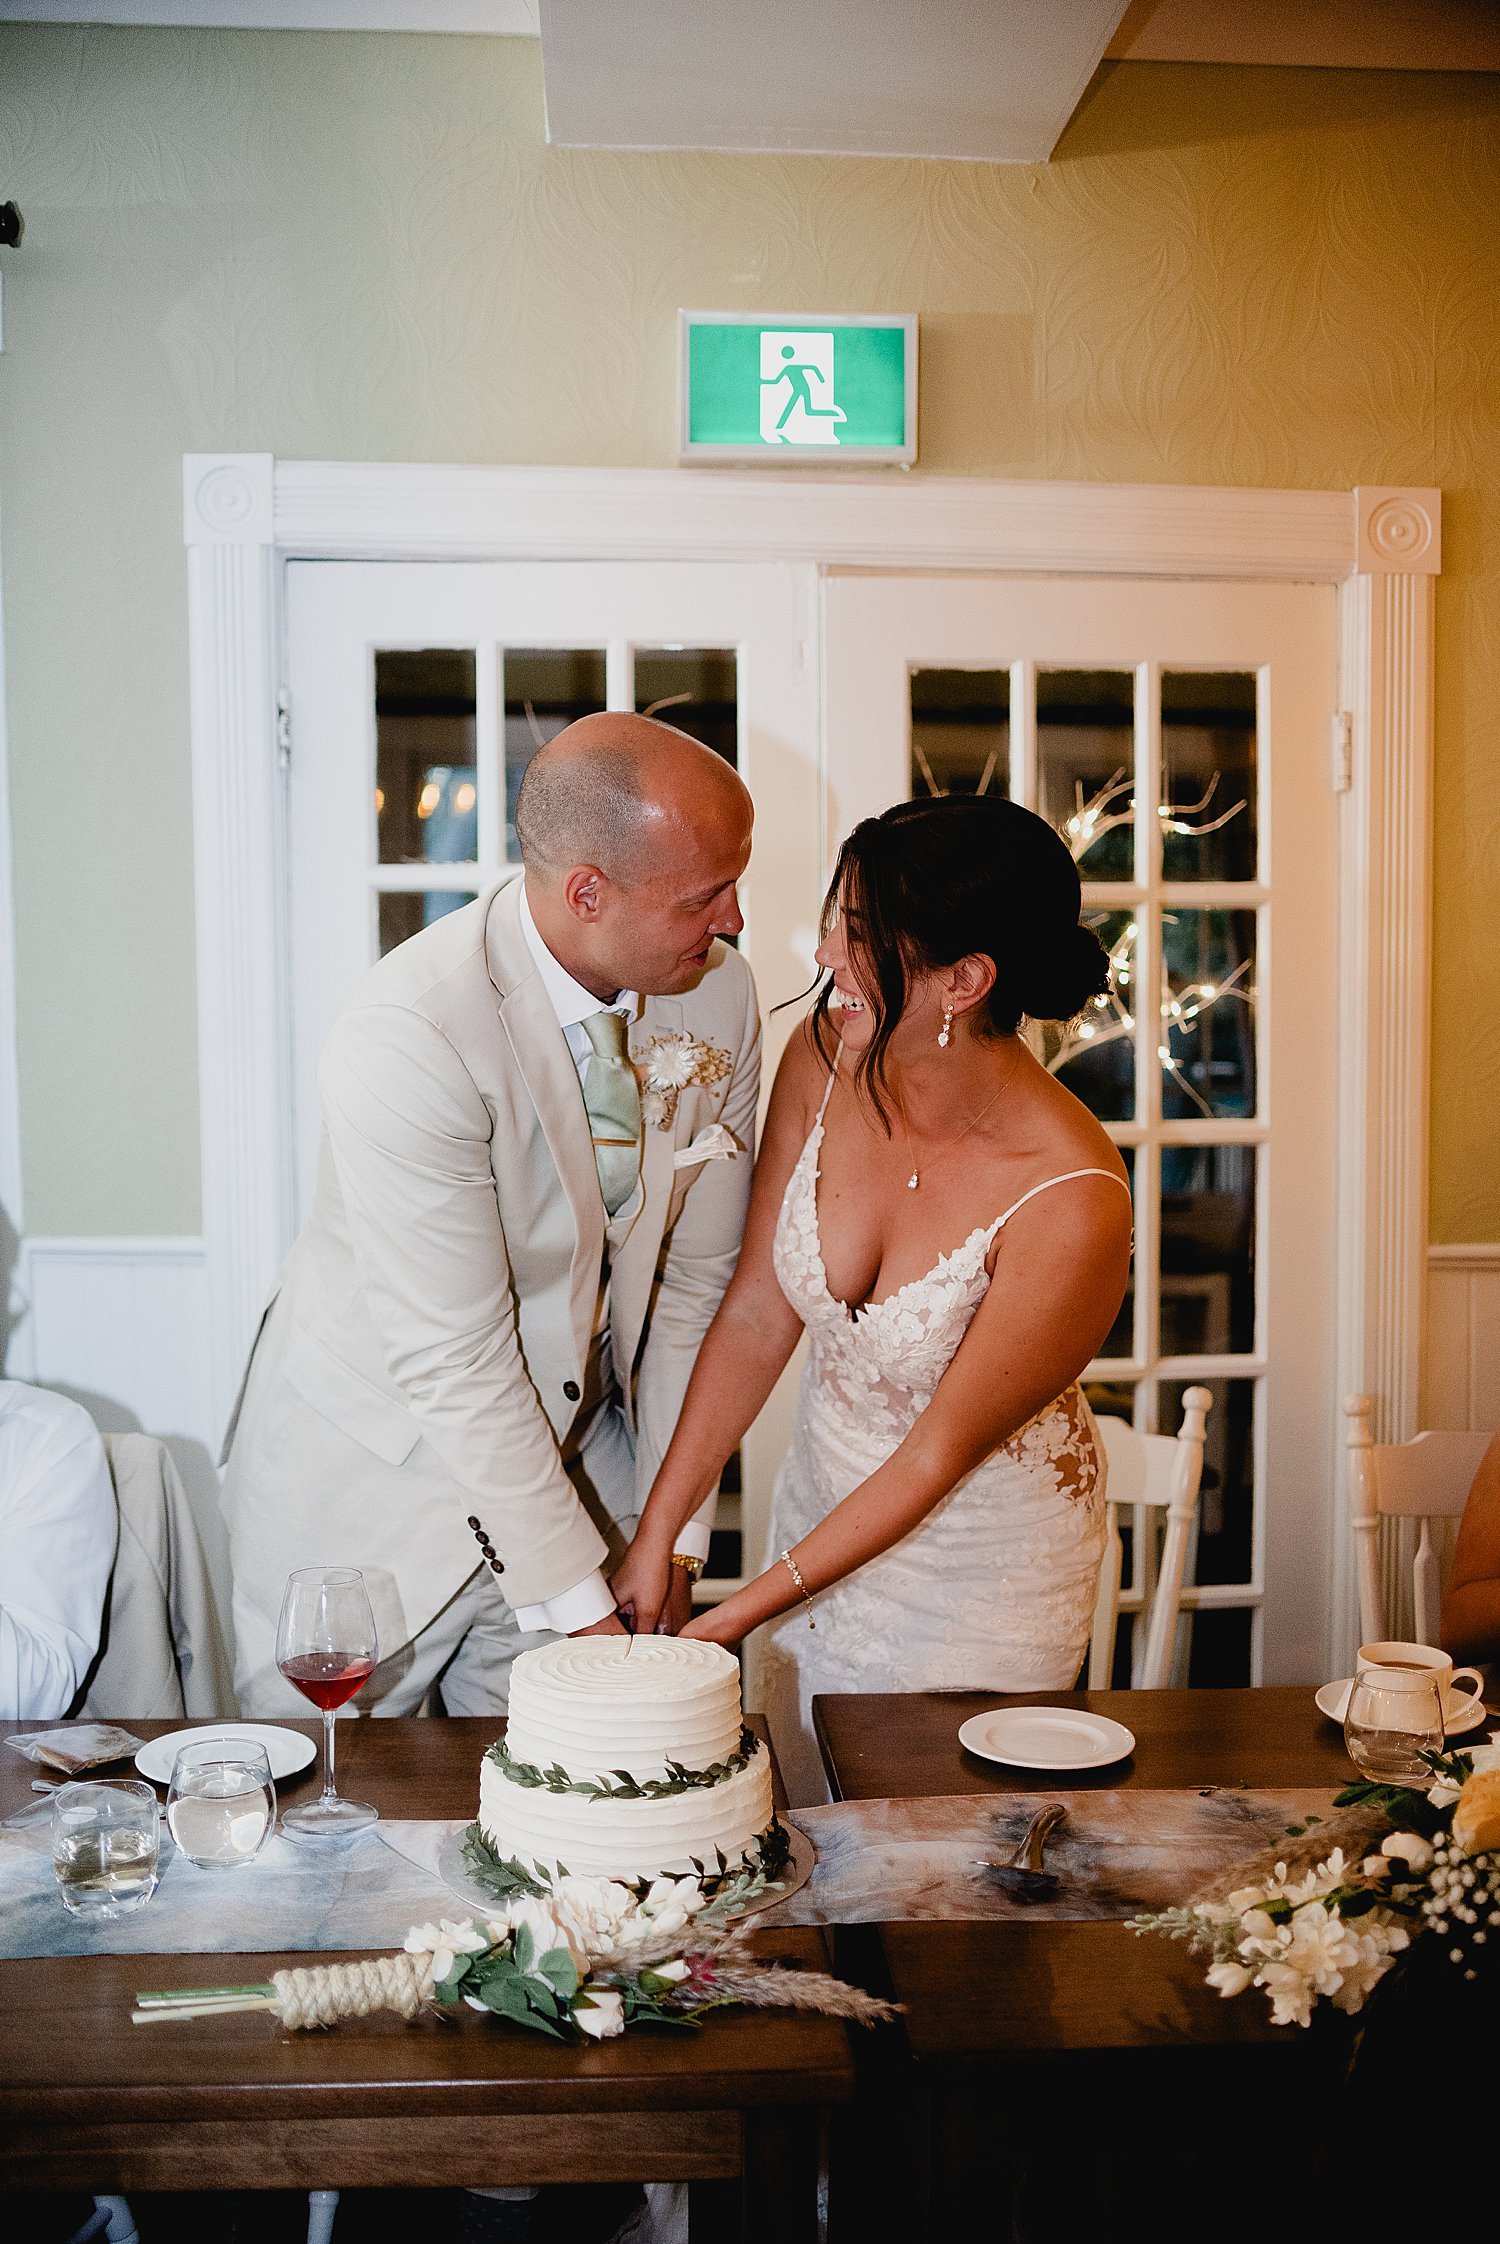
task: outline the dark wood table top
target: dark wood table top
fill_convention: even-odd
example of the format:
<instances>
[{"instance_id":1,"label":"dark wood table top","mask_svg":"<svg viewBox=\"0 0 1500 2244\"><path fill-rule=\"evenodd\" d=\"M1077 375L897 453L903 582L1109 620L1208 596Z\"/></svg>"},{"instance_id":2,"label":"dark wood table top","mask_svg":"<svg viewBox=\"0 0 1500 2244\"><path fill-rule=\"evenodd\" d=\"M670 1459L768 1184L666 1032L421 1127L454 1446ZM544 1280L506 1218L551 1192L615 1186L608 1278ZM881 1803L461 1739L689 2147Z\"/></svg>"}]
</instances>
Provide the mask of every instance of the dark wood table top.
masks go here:
<instances>
[{"instance_id":1,"label":"dark wood table top","mask_svg":"<svg viewBox=\"0 0 1500 2244\"><path fill-rule=\"evenodd\" d=\"M443 2180L496 2179L493 2164L476 2177L462 2172L466 2128L472 2116L722 2112L826 2103L847 2097L853 2084L847 2030L835 2021L780 2012L733 2011L709 2018L696 2033L634 2031L606 2044L575 2049L468 2012L404 2025L393 2017L345 2023L328 2032L286 2033L268 2013L138 2027L129 2018L138 1988L264 1981L276 1968L310 1962L307 1954L157 1955L0 1962L0 2150L31 2130L107 2121L126 2128L168 2122L226 2122L247 2139L269 2124L358 2116L371 2123L418 2118L441 2121L452 2161ZM473 1816L481 1756L503 1726L498 1720L342 1720L339 1731L339 1788L395 1817L449 1819ZM757 1936L761 1953L826 1970L826 1945L818 1931L791 1929ZM18 1754L0 1750L0 1817L26 1802L37 1766ZM317 1763L278 1787L283 1805L316 1793ZM128 1726L144 1737L174 1726L143 1722ZM97 1774L135 1775L128 1763ZM39 1725L4 1724L0 1736ZM317 1720L293 1725L317 1736Z\"/></svg>"},{"instance_id":2,"label":"dark wood table top","mask_svg":"<svg viewBox=\"0 0 1500 2244\"><path fill-rule=\"evenodd\" d=\"M1078 1791L1119 1787L1190 1788L1209 1784L1263 1788L1339 1786L1353 1777L1340 1731L1317 1711L1308 1687L1025 1694L956 1693L825 1695L814 1700L814 1719L835 1797L847 1799ZM1225 2002L1203 1984L1204 1962L1162 1937L1132 1935L1121 1924L896 1924L881 1926L879 1936L893 1991L907 2005L906 2032L918 2060L1015 2060L1033 2055L1306 2042L1309 2036L1270 2026L1268 2005L1258 1990ZM1006 1769L971 1755L958 1744L957 1729L973 1713L1025 1702L1086 1707L1124 1722L1138 1740L1133 1756L1105 1770L1069 1775ZM1314 2017L1313 2036L1343 2042L1348 2023L1325 2009Z\"/></svg>"}]
</instances>

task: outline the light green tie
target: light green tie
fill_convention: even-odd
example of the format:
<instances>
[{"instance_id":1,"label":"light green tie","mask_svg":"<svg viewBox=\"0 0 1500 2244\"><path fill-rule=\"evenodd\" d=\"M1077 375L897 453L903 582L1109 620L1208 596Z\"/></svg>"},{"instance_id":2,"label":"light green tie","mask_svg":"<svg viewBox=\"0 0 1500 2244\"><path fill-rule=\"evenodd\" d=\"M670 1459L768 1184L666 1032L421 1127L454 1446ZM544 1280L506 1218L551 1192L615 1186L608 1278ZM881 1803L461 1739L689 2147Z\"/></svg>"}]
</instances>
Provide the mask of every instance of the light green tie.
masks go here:
<instances>
[{"instance_id":1,"label":"light green tie","mask_svg":"<svg viewBox=\"0 0 1500 2244\"><path fill-rule=\"evenodd\" d=\"M581 1076L585 1106L590 1123L598 1175L606 1212L612 1217L626 1204L637 1187L641 1160L642 1120L639 1084L628 1057L627 1021L618 1011L603 1010L581 1022L592 1049Z\"/></svg>"}]
</instances>

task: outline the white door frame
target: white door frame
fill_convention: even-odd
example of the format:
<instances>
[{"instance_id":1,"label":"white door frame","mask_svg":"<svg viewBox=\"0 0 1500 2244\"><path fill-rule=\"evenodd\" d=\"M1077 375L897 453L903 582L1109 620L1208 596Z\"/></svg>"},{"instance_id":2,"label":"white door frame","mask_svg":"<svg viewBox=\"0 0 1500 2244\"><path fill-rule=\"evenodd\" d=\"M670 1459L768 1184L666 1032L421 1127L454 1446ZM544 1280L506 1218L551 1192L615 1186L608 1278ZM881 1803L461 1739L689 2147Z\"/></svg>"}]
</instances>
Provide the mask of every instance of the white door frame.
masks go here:
<instances>
[{"instance_id":1,"label":"white door frame","mask_svg":"<svg viewBox=\"0 0 1500 2244\"><path fill-rule=\"evenodd\" d=\"M1330 742L1330 782L1340 793L1338 1361L1340 1388L1376 1394L1378 1439L1401 1440L1416 1432L1427 1253L1434 578L1440 566L1440 492L1368 486L1349 493L888 477L826 478L712 470L614 470L282 462L265 453L185 456L204 1238L208 1262L214 1415L221 1424L288 1232L292 1205L281 817L285 726L279 593L288 559L773 559L876 568L1334 582L1339 588L1342 735ZM1354 1641L1352 1556L1334 1505L1330 1658ZM1330 1397L1329 1462L1335 1471L1337 1398Z\"/></svg>"}]
</instances>

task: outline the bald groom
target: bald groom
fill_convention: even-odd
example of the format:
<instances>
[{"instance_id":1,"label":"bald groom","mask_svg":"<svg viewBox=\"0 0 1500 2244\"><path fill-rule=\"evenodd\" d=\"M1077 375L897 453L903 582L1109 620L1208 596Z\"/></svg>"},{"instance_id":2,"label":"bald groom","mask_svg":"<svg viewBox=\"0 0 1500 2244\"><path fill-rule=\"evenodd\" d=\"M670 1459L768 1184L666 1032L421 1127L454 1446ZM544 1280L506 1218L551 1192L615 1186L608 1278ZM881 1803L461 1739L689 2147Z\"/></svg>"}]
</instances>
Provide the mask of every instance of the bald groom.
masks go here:
<instances>
[{"instance_id":1,"label":"bald groom","mask_svg":"<svg viewBox=\"0 0 1500 2244\"><path fill-rule=\"evenodd\" d=\"M359 1703L377 1714L413 1713L435 1685L451 1714L503 1712L513 1654L551 1633L620 1628L603 1571L620 1556L669 1439L699 1344L734 1268L748 1195L761 1044L749 969L724 940L741 929L736 889L749 857L753 807L734 771L683 733L643 718L611 712L575 722L532 759L515 816L524 870L390 952L355 991L331 1029L319 1069L321 1140L315 1197L264 1318L229 1439L224 1499L231 1534L239 1700L247 1715L307 1711L274 1664L276 1618L289 1570L338 1563L364 1569L380 1632L380 1666ZM709 1516L683 1529L672 1623L686 1619L693 1573L707 1553Z\"/></svg>"}]
</instances>

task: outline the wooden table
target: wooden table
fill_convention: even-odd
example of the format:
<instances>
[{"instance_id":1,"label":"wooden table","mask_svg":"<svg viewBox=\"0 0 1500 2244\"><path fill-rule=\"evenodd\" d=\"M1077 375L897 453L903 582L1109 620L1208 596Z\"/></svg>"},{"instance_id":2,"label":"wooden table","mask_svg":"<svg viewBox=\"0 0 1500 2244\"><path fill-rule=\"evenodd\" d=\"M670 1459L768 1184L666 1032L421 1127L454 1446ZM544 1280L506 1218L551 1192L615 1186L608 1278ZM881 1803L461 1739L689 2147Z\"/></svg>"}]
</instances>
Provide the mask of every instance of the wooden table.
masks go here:
<instances>
[{"instance_id":1,"label":"wooden table","mask_svg":"<svg viewBox=\"0 0 1500 2244\"><path fill-rule=\"evenodd\" d=\"M695 2232L813 2237L821 2128L828 2108L852 2094L847 2029L825 2018L746 2010L709 2018L696 2034L633 2032L604 2045L569 2048L468 2012L407 2026L390 2017L291 2035L263 2013L140 2028L129 2021L139 1987L258 1981L306 1955L54 1958L0 1963L0 2189L140 2190L508 2186L562 2182L688 2180ZM452 1820L473 1815L481 1756L503 1726L496 1720L342 1721L339 1726L340 1788L393 1816ZM761 1953L827 1968L822 1934L793 1929L759 1936ZM36 1765L12 1752L0 1752L0 1816L25 1803ZM284 1804L316 1793L318 1765L278 1787ZM144 1737L172 1725L134 1723Z\"/></svg>"},{"instance_id":2,"label":"wooden table","mask_svg":"<svg viewBox=\"0 0 1500 2244\"><path fill-rule=\"evenodd\" d=\"M858 2135L844 2129L845 2233L959 2233L972 2194L1010 2195L1017 2235L1049 2237L1048 2193L1060 2189L1072 2222L1118 2226L1121 2191L1149 2186L1157 2236L1173 2233L1169 2197L1178 2191L1185 2235L1207 2218L1203 2193L1232 2173L1238 2193L1275 2165L1281 2190L1296 2193L1286 2162L1298 2143L1297 2110L1329 2112L1347 2062L1352 2022L1321 2005L1309 2029L1275 2028L1259 1991L1225 2002L1203 1983L1204 1964L1178 1943L1101 1924L888 1923L860 1941L856 1927L835 1936L835 1957L847 1976L866 1975L906 2005L907 2074L882 2064L864 2070ZM1244 1690L819 1696L814 1721L837 1799L1074 1792L1115 1787L1338 1787L1353 1777L1339 1730L1316 1711L1310 1688ZM1102 1771L1062 1776L1004 1769L965 1752L957 1728L973 1713L1025 1702L1087 1707L1126 1723L1138 1740L1132 1758ZM873 2204L858 2184L875 2160L886 2178ZM917 2116L902 2157L889 2150L907 2110Z\"/></svg>"}]
</instances>

